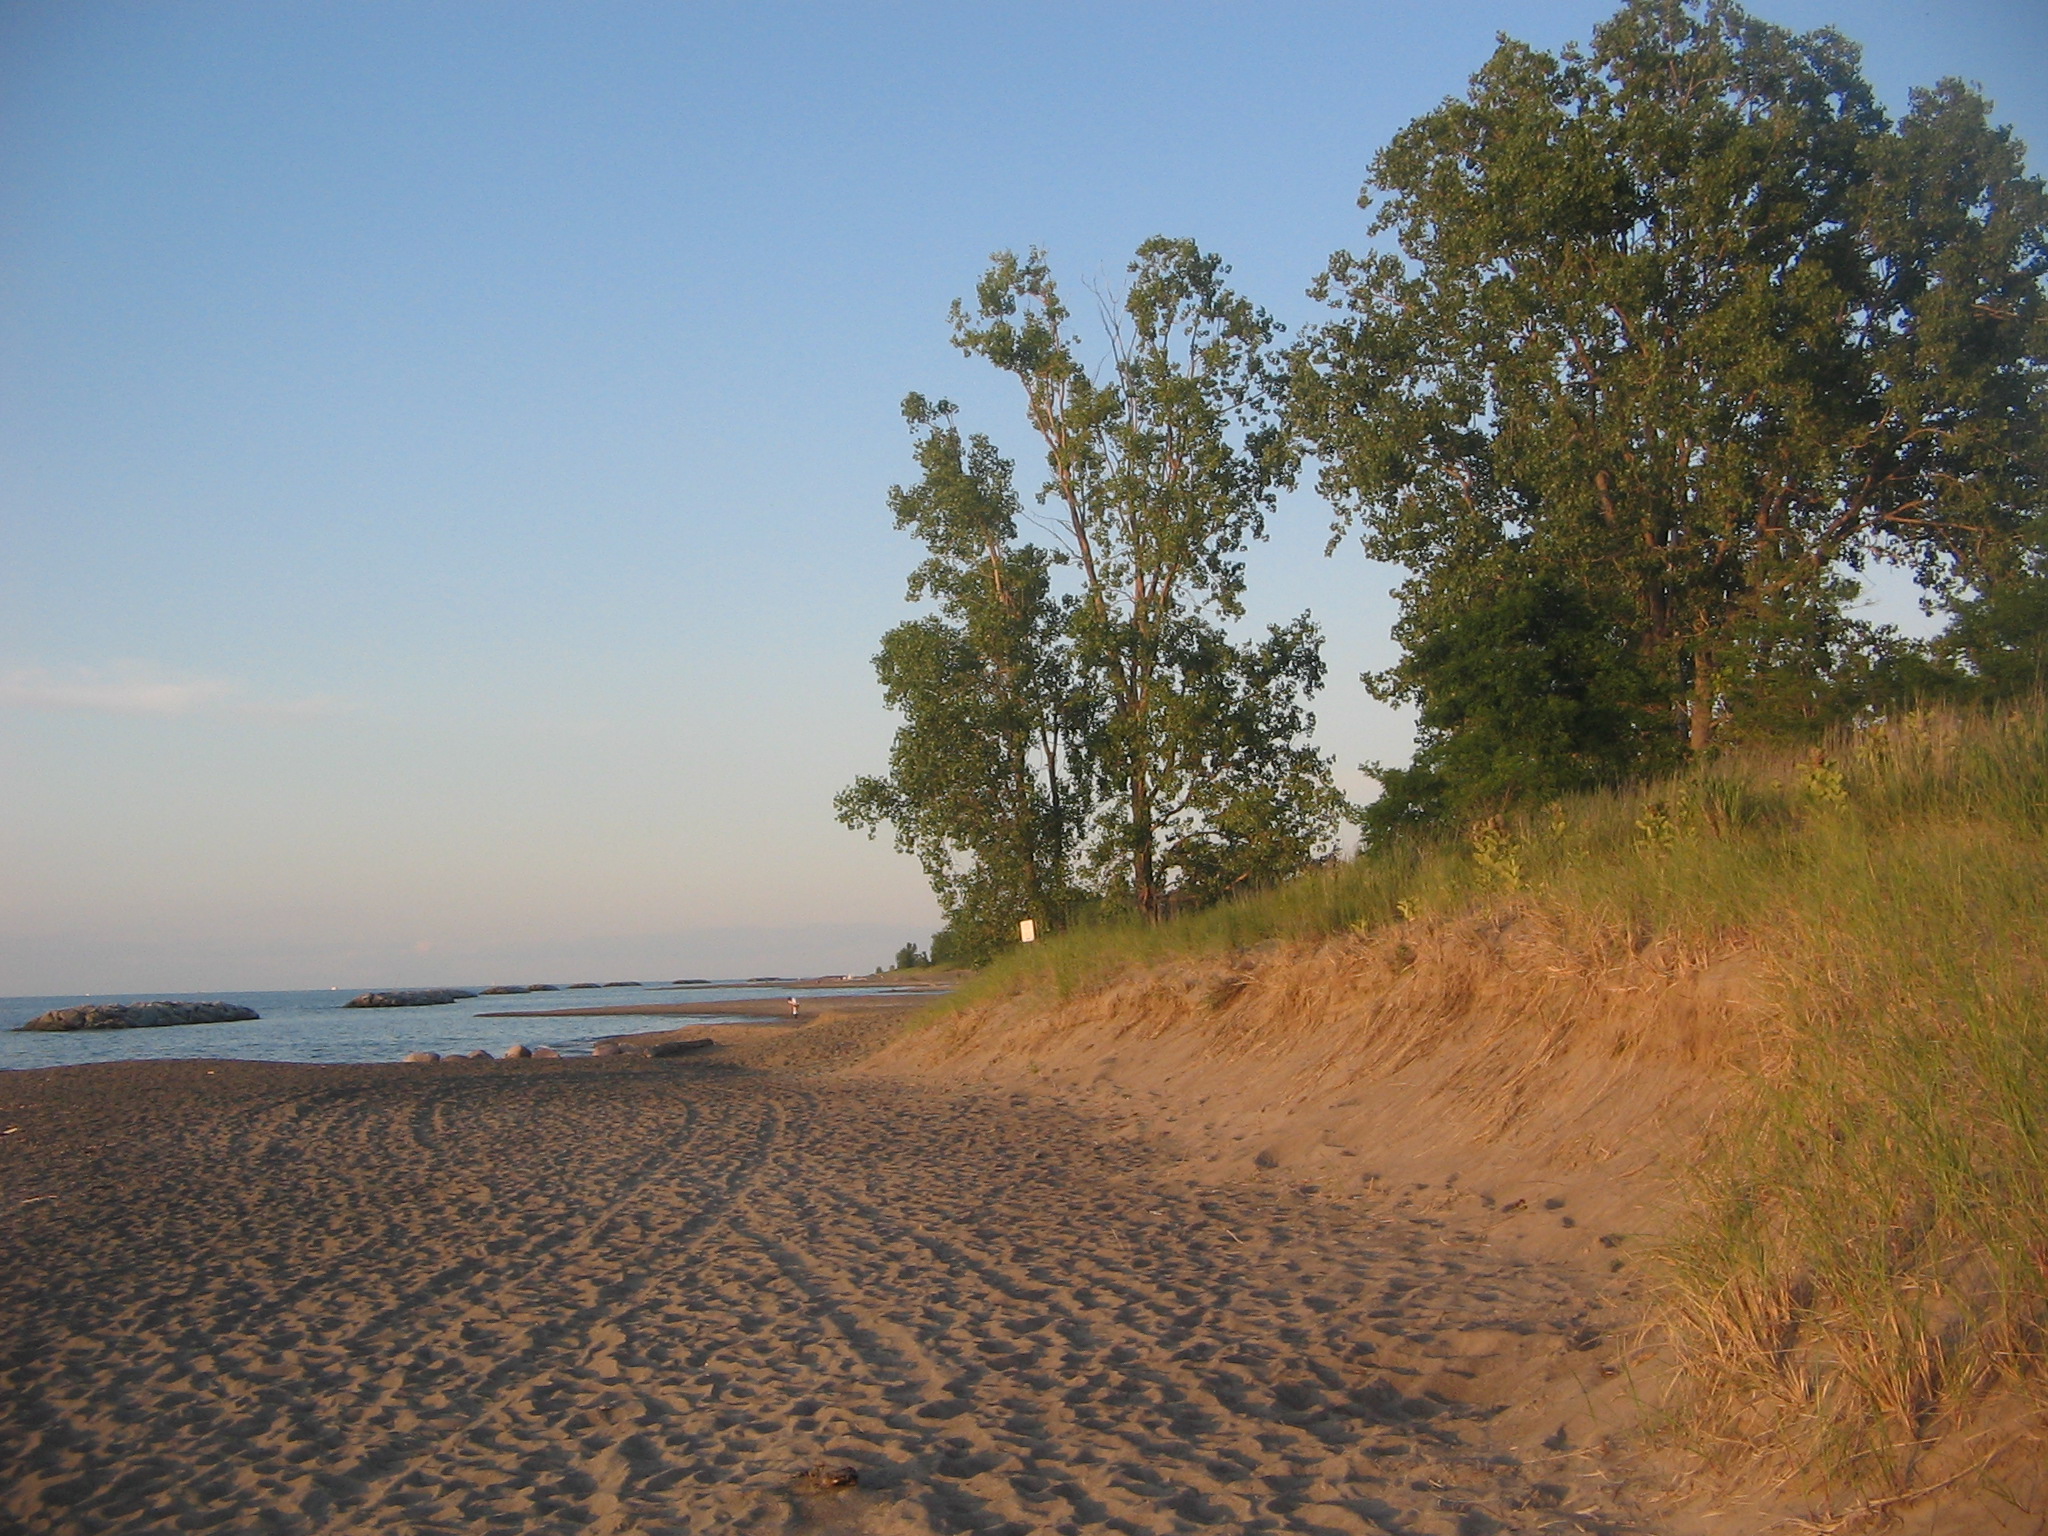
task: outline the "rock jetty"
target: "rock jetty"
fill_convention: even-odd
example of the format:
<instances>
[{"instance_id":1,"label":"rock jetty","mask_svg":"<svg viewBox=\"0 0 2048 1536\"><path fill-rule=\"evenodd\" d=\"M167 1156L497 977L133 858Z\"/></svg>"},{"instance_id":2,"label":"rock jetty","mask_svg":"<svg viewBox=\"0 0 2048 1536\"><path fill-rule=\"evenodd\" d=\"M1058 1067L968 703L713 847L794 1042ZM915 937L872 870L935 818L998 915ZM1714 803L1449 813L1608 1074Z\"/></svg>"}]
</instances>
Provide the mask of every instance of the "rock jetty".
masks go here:
<instances>
[{"instance_id":1,"label":"rock jetty","mask_svg":"<svg viewBox=\"0 0 2048 1536\"><path fill-rule=\"evenodd\" d=\"M48 1011L18 1027L22 1031L60 1032L144 1028L166 1026L255 1020L261 1016L251 1008L219 1002L188 1002L161 1000L138 1003L90 1004Z\"/></svg>"},{"instance_id":2,"label":"rock jetty","mask_svg":"<svg viewBox=\"0 0 2048 1536\"><path fill-rule=\"evenodd\" d=\"M478 996L476 991L463 989L401 989L397 990L367 992L350 1000L345 1006L349 1008L392 1008L443 1004Z\"/></svg>"}]
</instances>

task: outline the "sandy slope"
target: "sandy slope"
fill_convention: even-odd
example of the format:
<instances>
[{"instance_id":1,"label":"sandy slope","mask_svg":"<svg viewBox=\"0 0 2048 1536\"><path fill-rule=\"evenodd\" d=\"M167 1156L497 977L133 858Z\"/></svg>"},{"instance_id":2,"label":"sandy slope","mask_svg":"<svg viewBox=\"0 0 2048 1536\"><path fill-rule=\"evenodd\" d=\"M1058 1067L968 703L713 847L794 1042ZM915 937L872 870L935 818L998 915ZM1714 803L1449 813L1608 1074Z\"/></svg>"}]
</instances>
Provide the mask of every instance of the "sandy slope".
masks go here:
<instances>
[{"instance_id":1,"label":"sandy slope","mask_svg":"<svg viewBox=\"0 0 2048 1536\"><path fill-rule=\"evenodd\" d=\"M89 1532L1194 1531L1453 1533L1627 1529L1631 1497L1568 1435L1546 1447L1507 1429L1531 1379L1568 1372L1597 1392L1614 1351L1581 1268L1498 1255L1454 1219L1358 1194L1184 1183L1160 1151L1035 1099L816 1075L874 1043L873 1022L731 1035L713 1060L320 1068L196 1063L62 1069L0 1078L0 1234L0 1522L39 1536ZM805 1495L792 1479L821 1460L859 1468L856 1490Z\"/></svg>"}]
</instances>

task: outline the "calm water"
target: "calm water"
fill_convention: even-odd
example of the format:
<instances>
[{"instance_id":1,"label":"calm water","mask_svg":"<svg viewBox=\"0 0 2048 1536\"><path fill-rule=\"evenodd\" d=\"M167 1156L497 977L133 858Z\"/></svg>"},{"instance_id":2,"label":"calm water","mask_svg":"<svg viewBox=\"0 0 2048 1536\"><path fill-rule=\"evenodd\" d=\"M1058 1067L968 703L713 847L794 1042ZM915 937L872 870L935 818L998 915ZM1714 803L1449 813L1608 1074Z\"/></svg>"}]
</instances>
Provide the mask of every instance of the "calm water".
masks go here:
<instances>
[{"instance_id":1,"label":"calm water","mask_svg":"<svg viewBox=\"0 0 2048 1536\"><path fill-rule=\"evenodd\" d=\"M496 1055L515 1043L552 1046L566 1054L585 1054L596 1039L623 1033L664 1029L717 1020L621 1016L533 1018L483 1018L481 1013L646 1002L715 1002L791 995L773 985L724 983L681 987L654 985L472 998L441 1005L387 1009L346 1009L344 1004L365 989L271 992L180 993L0 998L0 1070L124 1060L205 1058L302 1062L393 1062L418 1049L449 1053L486 1049ZM16 1026L50 1009L88 1003L149 1001L159 998L238 1003L263 1015L257 1021L70 1033L17 1033ZM895 991L899 988L850 987L799 993L805 999Z\"/></svg>"}]
</instances>

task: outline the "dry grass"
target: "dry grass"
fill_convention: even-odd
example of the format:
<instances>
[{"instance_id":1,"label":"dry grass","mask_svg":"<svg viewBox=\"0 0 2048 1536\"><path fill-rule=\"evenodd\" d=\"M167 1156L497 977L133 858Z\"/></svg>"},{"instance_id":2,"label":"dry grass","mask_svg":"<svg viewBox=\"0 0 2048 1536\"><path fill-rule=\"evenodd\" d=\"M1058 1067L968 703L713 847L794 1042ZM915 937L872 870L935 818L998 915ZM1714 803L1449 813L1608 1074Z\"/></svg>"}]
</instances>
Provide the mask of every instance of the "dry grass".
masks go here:
<instances>
[{"instance_id":1,"label":"dry grass","mask_svg":"<svg viewBox=\"0 0 2048 1536\"><path fill-rule=\"evenodd\" d=\"M2048 712L2037 703L1999 715L1921 714L1838 738L1820 752L1734 758L1656 786L1586 798L1470 829L1464 838L1343 865L1173 924L1087 929L1003 958L954 999L935 1031L992 1050L989 1030L1070 1027L1092 1009L1143 1027L1157 1051L1188 1029L1229 1053L1274 1053L1298 1036L1296 1077L1403 1079L1478 1135L1563 1142L1567 1122L1623 1133L1628 1114L1672 1117L1669 1084L1646 1091L1644 1071L1691 1073L1694 1103L1724 1105L1683 1183L1685 1202L1667 1252L1663 1320L1688 1382L1690 1426L1870 1490L1933 1477L1930 1448L1991 1393L2048 1407ZM1764 1006L1743 1013L1701 1006L1700 979L1740 955L1750 956Z\"/></svg>"}]
</instances>

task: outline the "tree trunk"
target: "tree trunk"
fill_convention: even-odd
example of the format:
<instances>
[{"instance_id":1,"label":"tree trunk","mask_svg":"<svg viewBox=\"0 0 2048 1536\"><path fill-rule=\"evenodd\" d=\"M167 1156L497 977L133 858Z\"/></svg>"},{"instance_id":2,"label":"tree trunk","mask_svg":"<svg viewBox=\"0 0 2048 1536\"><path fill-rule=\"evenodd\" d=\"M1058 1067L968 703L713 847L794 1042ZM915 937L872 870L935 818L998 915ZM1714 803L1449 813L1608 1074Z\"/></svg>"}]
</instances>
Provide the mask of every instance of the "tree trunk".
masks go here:
<instances>
[{"instance_id":1,"label":"tree trunk","mask_svg":"<svg viewBox=\"0 0 2048 1536\"><path fill-rule=\"evenodd\" d=\"M1159 894L1156 884L1149 784L1141 766L1132 779L1131 810L1133 895L1139 909L1149 921L1159 917Z\"/></svg>"},{"instance_id":2,"label":"tree trunk","mask_svg":"<svg viewBox=\"0 0 2048 1536\"><path fill-rule=\"evenodd\" d=\"M1704 753L1712 744L1715 699L1712 672L1699 654L1695 653L1693 661L1692 696L1689 705L1688 747L1693 754Z\"/></svg>"}]
</instances>

